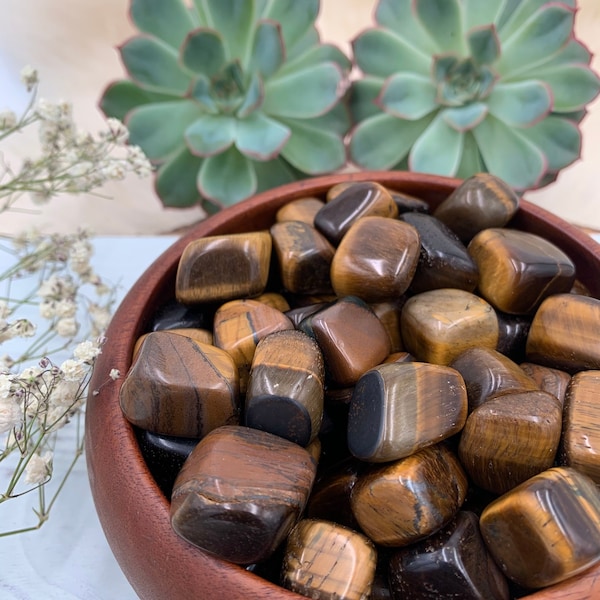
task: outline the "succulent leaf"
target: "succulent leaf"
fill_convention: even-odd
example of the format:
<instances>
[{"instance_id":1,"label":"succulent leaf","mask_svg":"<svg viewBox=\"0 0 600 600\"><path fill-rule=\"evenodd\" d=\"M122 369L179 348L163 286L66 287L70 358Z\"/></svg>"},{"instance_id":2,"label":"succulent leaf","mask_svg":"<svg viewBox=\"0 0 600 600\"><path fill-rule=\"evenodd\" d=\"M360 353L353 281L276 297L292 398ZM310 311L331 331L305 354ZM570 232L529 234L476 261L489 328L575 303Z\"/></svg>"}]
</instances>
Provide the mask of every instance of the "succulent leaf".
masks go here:
<instances>
[{"instance_id":1,"label":"succulent leaf","mask_svg":"<svg viewBox=\"0 0 600 600\"><path fill-rule=\"evenodd\" d=\"M394 116L410 120L417 120L434 111L437 107L436 96L436 88L430 78L413 73L401 72L391 76L386 82L377 101L386 112Z\"/></svg>"},{"instance_id":2,"label":"succulent leaf","mask_svg":"<svg viewBox=\"0 0 600 600\"><path fill-rule=\"evenodd\" d=\"M314 35L316 31L314 28L314 23L318 15L320 4L319 0L269 0L263 12L263 17L279 22L281 25L282 34L285 45L289 52L293 50L297 52L296 46L300 47L308 39L312 40L309 46L313 46L318 40L314 41Z\"/></svg>"},{"instance_id":3,"label":"succulent leaf","mask_svg":"<svg viewBox=\"0 0 600 600\"><path fill-rule=\"evenodd\" d=\"M382 80L376 77L366 76L355 81L350 89L349 100L349 106L353 121L360 122L379 113L380 109L376 103L376 101L381 91L382 85Z\"/></svg>"},{"instance_id":4,"label":"succulent leaf","mask_svg":"<svg viewBox=\"0 0 600 600\"><path fill-rule=\"evenodd\" d=\"M552 97L549 86L539 81L531 81L500 84L496 85L487 102L490 113L511 127L527 127L541 120L550 113L552 106Z\"/></svg>"},{"instance_id":5,"label":"succulent leaf","mask_svg":"<svg viewBox=\"0 0 600 600\"><path fill-rule=\"evenodd\" d=\"M480 0L463 0L463 14L464 24L463 26L465 31L495 23L503 7L503 0L499 2L487 2Z\"/></svg>"},{"instance_id":6,"label":"succulent leaf","mask_svg":"<svg viewBox=\"0 0 600 600\"><path fill-rule=\"evenodd\" d=\"M217 115L205 114L199 117L186 128L184 134L185 140L191 153L197 156L206 157L221 153L228 149L232 145L235 140L236 134L236 123L234 118L228 115L216 114Z\"/></svg>"},{"instance_id":7,"label":"succulent leaf","mask_svg":"<svg viewBox=\"0 0 600 600\"><path fill-rule=\"evenodd\" d=\"M253 164L256 174L257 180L257 187L256 192L260 192L293 182L304 177L304 175L289 164L286 160L280 156L272 160L266 161L255 161Z\"/></svg>"},{"instance_id":8,"label":"succulent leaf","mask_svg":"<svg viewBox=\"0 0 600 600\"><path fill-rule=\"evenodd\" d=\"M498 58L501 52L499 39L494 24L475 27L467 33L467 42L471 56L477 64L493 64Z\"/></svg>"},{"instance_id":9,"label":"succulent leaf","mask_svg":"<svg viewBox=\"0 0 600 600\"><path fill-rule=\"evenodd\" d=\"M441 52L462 52L464 48L464 40L461 35L462 29L460 0L413 0L413 9L417 18Z\"/></svg>"},{"instance_id":10,"label":"succulent leaf","mask_svg":"<svg viewBox=\"0 0 600 600\"><path fill-rule=\"evenodd\" d=\"M543 149L548 161L548 170L557 172L569 165L579 158L581 151L581 132L575 123L568 119L557 116L550 116L529 129L528 134L529 139L541 149Z\"/></svg>"},{"instance_id":11,"label":"succulent leaf","mask_svg":"<svg viewBox=\"0 0 600 600\"><path fill-rule=\"evenodd\" d=\"M161 165L156 174L155 187L157 193L165 206L176 208L187 208L198 204L200 197L196 180L198 171L204 159L194 156L183 146L180 150Z\"/></svg>"},{"instance_id":12,"label":"succulent leaf","mask_svg":"<svg viewBox=\"0 0 600 600\"><path fill-rule=\"evenodd\" d=\"M488 106L481 101L476 103L468 104L464 106L444 109L441 113L446 123L450 126L458 131L463 132L475 128L487 115L489 111Z\"/></svg>"},{"instance_id":13,"label":"succulent leaf","mask_svg":"<svg viewBox=\"0 0 600 600\"><path fill-rule=\"evenodd\" d=\"M243 119L250 115L262 105L264 98L264 88L262 80L258 74L253 73L251 77L246 95L236 113L238 118Z\"/></svg>"},{"instance_id":14,"label":"succulent leaf","mask_svg":"<svg viewBox=\"0 0 600 600\"><path fill-rule=\"evenodd\" d=\"M138 106L165 101L172 100L174 96L149 91L142 88L130 81L125 80L110 83L104 92L100 102L100 107L102 111L113 116L123 122L128 112Z\"/></svg>"},{"instance_id":15,"label":"succulent leaf","mask_svg":"<svg viewBox=\"0 0 600 600\"><path fill-rule=\"evenodd\" d=\"M185 38L180 50L180 56L182 64L192 72L204 75L209 78L221 70L225 64L226 60L226 53L222 38L220 34L213 30L204 28L199 28L190 32Z\"/></svg>"},{"instance_id":16,"label":"succulent leaf","mask_svg":"<svg viewBox=\"0 0 600 600\"><path fill-rule=\"evenodd\" d=\"M251 72L255 71L264 77L270 77L279 69L284 62L285 58L285 50L280 27L276 21L262 21L257 24L249 66Z\"/></svg>"},{"instance_id":17,"label":"succulent leaf","mask_svg":"<svg viewBox=\"0 0 600 600\"><path fill-rule=\"evenodd\" d=\"M480 150L474 137L472 131L466 131L463 136L463 147L461 161L459 166L456 172L456 176L463 179L469 178L474 174L484 172L486 169L481 156Z\"/></svg>"},{"instance_id":18,"label":"succulent leaf","mask_svg":"<svg viewBox=\"0 0 600 600\"><path fill-rule=\"evenodd\" d=\"M288 140L291 134L290 129L281 123L258 112L255 112L246 118L237 121L237 130L235 136L235 143L237 148L243 154L256 160L264 161L269 160L277 156Z\"/></svg>"},{"instance_id":19,"label":"succulent leaf","mask_svg":"<svg viewBox=\"0 0 600 600\"><path fill-rule=\"evenodd\" d=\"M211 85L209 79L204 76L199 76L193 83L190 92L190 97L196 101L205 111L214 114L218 114L219 108L211 93Z\"/></svg>"},{"instance_id":20,"label":"succulent leaf","mask_svg":"<svg viewBox=\"0 0 600 600\"><path fill-rule=\"evenodd\" d=\"M353 64L338 47L331 44L319 44L310 48L305 52L292 60L288 60L281 68L278 74L282 75L292 71L304 69L317 66L323 62L333 62L337 64L344 73L349 73Z\"/></svg>"},{"instance_id":21,"label":"succulent leaf","mask_svg":"<svg viewBox=\"0 0 600 600\"><path fill-rule=\"evenodd\" d=\"M548 4L548 0L529 0L525 1L522 1L516 4L514 9L508 17L502 28L504 38L507 39L514 33L536 12ZM560 0L562 4L575 9L575 0Z\"/></svg>"},{"instance_id":22,"label":"succulent leaf","mask_svg":"<svg viewBox=\"0 0 600 600\"><path fill-rule=\"evenodd\" d=\"M192 15L182 0L132 0L130 11L131 19L140 31L151 35L163 41L175 49L180 47L188 32L196 26Z\"/></svg>"}]
</instances>

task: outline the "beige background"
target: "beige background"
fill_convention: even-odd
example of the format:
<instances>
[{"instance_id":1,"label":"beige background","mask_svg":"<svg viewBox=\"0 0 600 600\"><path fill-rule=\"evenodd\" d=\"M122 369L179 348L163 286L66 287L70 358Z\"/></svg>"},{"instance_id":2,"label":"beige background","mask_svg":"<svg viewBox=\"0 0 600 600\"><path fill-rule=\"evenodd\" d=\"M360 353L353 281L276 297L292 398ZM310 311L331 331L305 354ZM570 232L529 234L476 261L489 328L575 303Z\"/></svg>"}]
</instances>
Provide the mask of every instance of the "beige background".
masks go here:
<instances>
[{"instance_id":1,"label":"beige background","mask_svg":"<svg viewBox=\"0 0 600 600\"><path fill-rule=\"evenodd\" d=\"M16 108L25 98L19 82L19 71L26 63L36 67L42 78L42 95L51 100L65 99L73 102L77 124L95 132L102 124L96 104L105 85L123 74L116 47L133 32L127 18L129 0L2 0L2 17L0 24L0 108ZM185 211L165 210L154 194L151 180L139 181L134 178L108 186L103 192L103 197L63 198L54 201L35 216L16 214L0 216L0 232L15 231L33 221L42 229L66 231L85 226L100 234L148 234L169 231L203 217L199 209ZM600 229L600 187L598 183L600 168L600 99L590 105L590 112L582 124L584 139L582 159L562 172L554 185L528 194L527 198L577 224ZM324 41L337 43L348 52L348 42L360 31L371 24L375 0L323 0L318 24ZM576 23L577 37L600 55L600 0L580 0ZM28 154L30 146L26 139L18 139L5 153L5 160L16 162ZM593 65L600 72L600 56L596 56Z\"/></svg>"}]
</instances>

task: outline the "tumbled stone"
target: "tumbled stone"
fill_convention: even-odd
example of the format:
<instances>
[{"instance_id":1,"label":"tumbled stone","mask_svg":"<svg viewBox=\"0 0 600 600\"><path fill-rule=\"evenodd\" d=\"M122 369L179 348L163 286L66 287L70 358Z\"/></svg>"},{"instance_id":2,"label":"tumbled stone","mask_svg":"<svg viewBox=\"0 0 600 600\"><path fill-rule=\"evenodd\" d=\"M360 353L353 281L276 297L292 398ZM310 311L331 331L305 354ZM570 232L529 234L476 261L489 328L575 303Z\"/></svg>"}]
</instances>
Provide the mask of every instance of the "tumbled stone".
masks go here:
<instances>
[{"instance_id":1,"label":"tumbled stone","mask_svg":"<svg viewBox=\"0 0 600 600\"><path fill-rule=\"evenodd\" d=\"M204 237L189 243L184 250L179 262L176 279L176 297L178 301L187 304L223 301L260 295L265 289L268 279L272 245L271 236L265 230L252 232Z\"/></svg>"},{"instance_id":2,"label":"tumbled stone","mask_svg":"<svg viewBox=\"0 0 600 600\"><path fill-rule=\"evenodd\" d=\"M494 175L487 173L478 173L468 178L452 192L450 196L435 209L434 216L442 221L456 233L466 244L479 232L489 228L504 227L517 212L519 203L519 198L511 187Z\"/></svg>"},{"instance_id":3,"label":"tumbled stone","mask_svg":"<svg viewBox=\"0 0 600 600\"><path fill-rule=\"evenodd\" d=\"M496 349L516 362L522 362L525 358L525 352L527 338L532 319L532 315L512 315L496 310L499 328L499 337Z\"/></svg>"},{"instance_id":4,"label":"tumbled stone","mask_svg":"<svg viewBox=\"0 0 600 600\"><path fill-rule=\"evenodd\" d=\"M377 563L377 552L372 542L362 534L337 524L321 520L303 519L294 528L288 537L282 570L283 587L317 600L364 600L369 597Z\"/></svg>"},{"instance_id":5,"label":"tumbled stone","mask_svg":"<svg viewBox=\"0 0 600 600\"><path fill-rule=\"evenodd\" d=\"M461 375L453 368L427 363L410 362L406 363L390 363L377 366L363 375L356 384L350 406L348 421L348 446L351 453L361 460L372 462L386 462L406 457L427 446L435 444L453 435L461 430L467 418L467 392Z\"/></svg>"},{"instance_id":6,"label":"tumbled stone","mask_svg":"<svg viewBox=\"0 0 600 600\"><path fill-rule=\"evenodd\" d=\"M404 351L399 351L401 352L396 352L392 353L385 359L384 363L401 363L414 362L415 358L409 353Z\"/></svg>"},{"instance_id":7,"label":"tumbled stone","mask_svg":"<svg viewBox=\"0 0 600 600\"><path fill-rule=\"evenodd\" d=\"M480 534L478 517L472 512L459 511L456 517L445 527L425 540L396 551L390 561L390 584L395 598L409 598L413 600L452 600L458 598L462 600L508 600L510 596L507 580L489 553Z\"/></svg>"},{"instance_id":8,"label":"tumbled stone","mask_svg":"<svg viewBox=\"0 0 600 600\"><path fill-rule=\"evenodd\" d=\"M527 362L520 363L521 369L531 378L533 379L541 390L548 392L555 396L564 407L565 395L570 382L571 376L566 372L541 365Z\"/></svg>"},{"instance_id":9,"label":"tumbled stone","mask_svg":"<svg viewBox=\"0 0 600 600\"><path fill-rule=\"evenodd\" d=\"M217 427L238 422L239 416L238 374L236 366L230 355L222 349L196 341L189 337L167 331L151 332L141 345L135 361L126 376L120 391L120 402L124 415L132 424L156 433L172 436L201 438Z\"/></svg>"},{"instance_id":10,"label":"tumbled stone","mask_svg":"<svg viewBox=\"0 0 600 600\"><path fill-rule=\"evenodd\" d=\"M289 303L287 300L282 294L274 292L266 292L252 299L256 301L265 304L282 312L286 312L291 309Z\"/></svg>"},{"instance_id":11,"label":"tumbled stone","mask_svg":"<svg viewBox=\"0 0 600 600\"><path fill-rule=\"evenodd\" d=\"M391 345L390 352L394 353L402 351L404 347L402 341L400 329L401 325L400 323L402 308L406 299L402 299L376 303L370 303L370 307L384 326L390 339Z\"/></svg>"},{"instance_id":12,"label":"tumbled stone","mask_svg":"<svg viewBox=\"0 0 600 600\"><path fill-rule=\"evenodd\" d=\"M168 330L185 328L206 329L212 329L212 325L215 311L219 305L186 305L172 299L157 309L147 330L154 331Z\"/></svg>"},{"instance_id":13,"label":"tumbled stone","mask_svg":"<svg viewBox=\"0 0 600 600\"><path fill-rule=\"evenodd\" d=\"M318 198L314 197L306 197L290 201L283 206L276 212L275 222L294 221L301 221L312 225L314 221L314 217L319 210L326 204Z\"/></svg>"},{"instance_id":14,"label":"tumbled stone","mask_svg":"<svg viewBox=\"0 0 600 600\"><path fill-rule=\"evenodd\" d=\"M317 312L328 306L331 303L320 302L296 307L286 311L284 313L290 320L293 324L295 328L300 328L300 323Z\"/></svg>"},{"instance_id":15,"label":"tumbled stone","mask_svg":"<svg viewBox=\"0 0 600 600\"><path fill-rule=\"evenodd\" d=\"M513 229L492 228L484 230L475 236L469 244L468 249L479 269L479 293L498 310L511 314L532 314L545 298L553 294L568 292L575 279L575 266L569 257L559 248L546 239L532 233Z\"/></svg>"},{"instance_id":16,"label":"tumbled stone","mask_svg":"<svg viewBox=\"0 0 600 600\"><path fill-rule=\"evenodd\" d=\"M303 448L278 436L251 428L230 426L214 430L196 446L186 461L175 482L171 499L171 523L176 533L189 542L216 556L238 564L250 564L262 561L269 557L284 540L303 512L315 477L316 467L311 455Z\"/></svg>"},{"instance_id":17,"label":"tumbled stone","mask_svg":"<svg viewBox=\"0 0 600 600\"><path fill-rule=\"evenodd\" d=\"M254 354L246 396L245 409L245 422L247 426L270 432L306 447L318 435L323 415L324 387L324 367L322 354L316 342L301 331L286 330L270 334L259 341Z\"/></svg>"},{"instance_id":18,"label":"tumbled stone","mask_svg":"<svg viewBox=\"0 0 600 600\"><path fill-rule=\"evenodd\" d=\"M498 342L498 322L495 311L485 300L470 292L463 290L447 288L425 292L411 297L404 306L401 317L401 331L405 349L419 361L447 365L467 348L479 346L495 349Z\"/></svg>"},{"instance_id":19,"label":"tumbled stone","mask_svg":"<svg viewBox=\"0 0 600 600\"><path fill-rule=\"evenodd\" d=\"M213 339L212 330L195 328L177 328L167 330L172 333L186 336L198 342L211 345L213 344ZM139 337L134 346L132 357L132 363L135 358L143 342L150 333L146 333Z\"/></svg>"},{"instance_id":20,"label":"tumbled stone","mask_svg":"<svg viewBox=\"0 0 600 600\"><path fill-rule=\"evenodd\" d=\"M508 577L525 588L539 588L555 584L579 573L600 561L600 493L591 479L575 470L567 467L555 467L533 477L493 502L483 511L480 521L481 532L488 548L496 562Z\"/></svg>"},{"instance_id":21,"label":"tumbled stone","mask_svg":"<svg viewBox=\"0 0 600 600\"><path fill-rule=\"evenodd\" d=\"M428 203L421 199L411 195L391 189L388 189L398 209L398 214L411 213L411 212L418 213L429 213L430 208Z\"/></svg>"},{"instance_id":22,"label":"tumbled stone","mask_svg":"<svg viewBox=\"0 0 600 600\"><path fill-rule=\"evenodd\" d=\"M354 515L363 530L374 542L383 546L405 546L424 538L441 528L453 518L466 498L467 479L457 458L443 443L424 449L406 458L375 468L360 476L352 491L351 504Z\"/></svg>"},{"instance_id":23,"label":"tumbled stone","mask_svg":"<svg viewBox=\"0 0 600 600\"><path fill-rule=\"evenodd\" d=\"M470 414L462 431L458 451L461 461L471 480L479 487L498 494L505 493L527 479L552 466L560 441L562 422L562 408L555 396L540 390L506 393L489 399Z\"/></svg>"}]
</instances>

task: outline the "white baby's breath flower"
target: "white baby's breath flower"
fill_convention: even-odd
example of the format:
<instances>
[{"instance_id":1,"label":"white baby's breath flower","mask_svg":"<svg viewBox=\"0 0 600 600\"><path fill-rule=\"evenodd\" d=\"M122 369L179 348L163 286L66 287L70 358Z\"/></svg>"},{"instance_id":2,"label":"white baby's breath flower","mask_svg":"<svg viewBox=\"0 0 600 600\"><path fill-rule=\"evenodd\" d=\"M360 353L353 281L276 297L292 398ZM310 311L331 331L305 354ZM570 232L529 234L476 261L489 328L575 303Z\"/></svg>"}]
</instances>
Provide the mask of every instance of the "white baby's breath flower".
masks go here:
<instances>
[{"instance_id":1,"label":"white baby's breath flower","mask_svg":"<svg viewBox=\"0 0 600 600\"><path fill-rule=\"evenodd\" d=\"M13 111L9 110L0 111L0 131L14 128L17 124L17 115Z\"/></svg>"},{"instance_id":2,"label":"white baby's breath flower","mask_svg":"<svg viewBox=\"0 0 600 600\"><path fill-rule=\"evenodd\" d=\"M85 377L87 370L84 361L80 360L71 359L67 359L61 364L60 369L64 375L65 381L70 382L79 382Z\"/></svg>"},{"instance_id":3,"label":"white baby's breath flower","mask_svg":"<svg viewBox=\"0 0 600 600\"><path fill-rule=\"evenodd\" d=\"M57 313L56 308L56 302L45 297L40 304L39 307L40 316L45 319L51 319L55 317Z\"/></svg>"},{"instance_id":4,"label":"white baby's breath flower","mask_svg":"<svg viewBox=\"0 0 600 600\"><path fill-rule=\"evenodd\" d=\"M141 177L146 177L152 173L152 165L140 147L135 145L127 147L127 160L136 174Z\"/></svg>"},{"instance_id":5,"label":"white baby's breath flower","mask_svg":"<svg viewBox=\"0 0 600 600\"><path fill-rule=\"evenodd\" d=\"M88 310L88 313L92 323L94 335L99 335L106 331L111 319L111 314L106 308L94 303L90 303Z\"/></svg>"},{"instance_id":6,"label":"white baby's breath flower","mask_svg":"<svg viewBox=\"0 0 600 600\"><path fill-rule=\"evenodd\" d=\"M17 400L11 395L4 396L0 393L0 434L6 433L12 429L19 426L23 417L23 412L21 407Z\"/></svg>"},{"instance_id":7,"label":"white baby's breath flower","mask_svg":"<svg viewBox=\"0 0 600 600\"><path fill-rule=\"evenodd\" d=\"M66 317L58 320L55 328L57 334L61 337L68 338L72 338L76 335L79 328L79 325L75 318L71 317Z\"/></svg>"},{"instance_id":8,"label":"white baby's breath flower","mask_svg":"<svg viewBox=\"0 0 600 600\"><path fill-rule=\"evenodd\" d=\"M0 300L0 319L6 319L11 314L12 310L9 308L8 303L4 300Z\"/></svg>"},{"instance_id":9,"label":"white baby's breath flower","mask_svg":"<svg viewBox=\"0 0 600 600\"><path fill-rule=\"evenodd\" d=\"M89 340L87 340L78 344L74 350L73 354L75 358L85 362L90 363L101 353L101 348L96 344Z\"/></svg>"},{"instance_id":10,"label":"white baby's breath flower","mask_svg":"<svg viewBox=\"0 0 600 600\"><path fill-rule=\"evenodd\" d=\"M4 320L0 320L0 343L4 342L4 341L19 337L30 337L35 336L36 326L27 319L19 319L12 323L8 323Z\"/></svg>"},{"instance_id":11,"label":"white baby's breath flower","mask_svg":"<svg viewBox=\"0 0 600 600\"><path fill-rule=\"evenodd\" d=\"M50 451L46 451L42 457L37 453L33 454L30 458L25 469L25 481L27 484L36 485L44 483L52 475L52 469L53 453Z\"/></svg>"},{"instance_id":12,"label":"white baby's breath flower","mask_svg":"<svg viewBox=\"0 0 600 600\"><path fill-rule=\"evenodd\" d=\"M107 129L105 132L101 132L101 137L104 137L108 140L118 145L122 145L126 143L129 136L129 132L127 128L120 120L111 117L106 120Z\"/></svg>"},{"instance_id":13,"label":"white baby's breath flower","mask_svg":"<svg viewBox=\"0 0 600 600\"><path fill-rule=\"evenodd\" d=\"M90 267L89 261L93 253L93 248L91 243L86 239L82 239L74 242L70 249L69 256L69 264L71 269L76 273L80 274L89 271Z\"/></svg>"},{"instance_id":14,"label":"white baby's breath flower","mask_svg":"<svg viewBox=\"0 0 600 600\"><path fill-rule=\"evenodd\" d=\"M2 373L0 376L0 399L4 399L8 398L12 395L13 389L14 375L7 373Z\"/></svg>"},{"instance_id":15,"label":"white baby's breath flower","mask_svg":"<svg viewBox=\"0 0 600 600\"><path fill-rule=\"evenodd\" d=\"M27 65L22 69L20 74L21 80L25 85L28 92L30 92L39 82L38 71L29 65Z\"/></svg>"},{"instance_id":16,"label":"white baby's breath flower","mask_svg":"<svg viewBox=\"0 0 600 600\"><path fill-rule=\"evenodd\" d=\"M55 313L59 318L74 317L77 311L77 304L71 299L64 299L57 302L55 306Z\"/></svg>"},{"instance_id":17,"label":"white baby's breath flower","mask_svg":"<svg viewBox=\"0 0 600 600\"><path fill-rule=\"evenodd\" d=\"M113 381L115 381L120 378L120 372L118 369L112 368L109 374L109 376Z\"/></svg>"}]
</instances>

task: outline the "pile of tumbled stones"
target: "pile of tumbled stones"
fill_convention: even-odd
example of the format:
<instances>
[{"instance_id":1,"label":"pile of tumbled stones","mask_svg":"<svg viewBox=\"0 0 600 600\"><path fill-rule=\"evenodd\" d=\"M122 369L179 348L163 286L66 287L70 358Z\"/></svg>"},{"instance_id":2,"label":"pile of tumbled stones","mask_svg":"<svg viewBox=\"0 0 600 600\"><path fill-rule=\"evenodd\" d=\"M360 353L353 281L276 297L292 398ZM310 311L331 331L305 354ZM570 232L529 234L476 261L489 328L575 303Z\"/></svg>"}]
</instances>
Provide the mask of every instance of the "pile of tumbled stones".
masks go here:
<instances>
[{"instance_id":1,"label":"pile of tumbled stones","mask_svg":"<svg viewBox=\"0 0 600 600\"><path fill-rule=\"evenodd\" d=\"M120 395L122 411L135 428L144 454L159 485L170 498L174 532L210 554L241 565L289 589L312 598L469 598L504 599L566 580L600 561L600 323L600 303L577 281L574 262L552 242L509 226L520 201L510 188L492 175L480 174L466 180L432 212L424 201L386 188L374 181L335 185L324 198L300 198L281 207L270 230L198 238L187 246L179 262L174 301L159 310L151 331L140 339Z\"/></svg>"}]
</instances>

